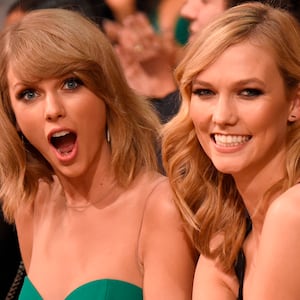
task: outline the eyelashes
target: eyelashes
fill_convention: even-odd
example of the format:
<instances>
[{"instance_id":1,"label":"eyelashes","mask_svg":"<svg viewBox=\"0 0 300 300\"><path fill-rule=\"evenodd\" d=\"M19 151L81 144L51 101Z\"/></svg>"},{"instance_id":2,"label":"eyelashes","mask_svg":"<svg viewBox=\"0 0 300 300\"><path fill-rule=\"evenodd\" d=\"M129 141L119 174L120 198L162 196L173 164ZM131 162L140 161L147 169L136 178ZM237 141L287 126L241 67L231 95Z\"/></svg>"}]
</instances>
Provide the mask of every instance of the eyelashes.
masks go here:
<instances>
[{"instance_id":1,"label":"eyelashes","mask_svg":"<svg viewBox=\"0 0 300 300\"><path fill-rule=\"evenodd\" d=\"M83 83L81 79L77 77L72 77L70 78L66 78L68 79L64 80L63 87L63 89L73 90L78 88L79 87L83 85Z\"/></svg>"},{"instance_id":2,"label":"eyelashes","mask_svg":"<svg viewBox=\"0 0 300 300\"><path fill-rule=\"evenodd\" d=\"M192 90L192 94L202 97L200 96L207 96L214 95L214 94L211 90L207 89L202 89L199 88Z\"/></svg>"},{"instance_id":3,"label":"eyelashes","mask_svg":"<svg viewBox=\"0 0 300 300\"><path fill-rule=\"evenodd\" d=\"M18 93L17 93L16 97L18 100L22 100L29 101L33 99L37 96L37 91L33 89L25 89L23 90Z\"/></svg>"},{"instance_id":4,"label":"eyelashes","mask_svg":"<svg viewBox=\"0 0 300 300\"><path fill-rule=\"evenodd\" d=\"M40 95L40 91L38 85L36 86L38 87L32 87L28 86L18 92L17 91L16 98L18 100L27 102L31 102L34 100ZM84 85L83 81L80 78L72 76L62 80L59 80L60 89L66 91L73 91Z\"/></svg>"},{"instance_id":5,"label":"eyelashes","mask_svg":"<svg viewBox=\"0 0 300 300\"><path fill-rule=\"evenodd\" d=\"M258 97L261 95L265 94L264 93L261 89L253 88L245 88L235 92L236 95L245 99L250 99ZM202 88L196 88L192 90L192 94L197 96L200 98L209 98L214 96L218 93L210 89Z\"/></svg>"},{"instance_id":6,"label":"eyelashes","mask_svg":"<svg viewBox=\"0 0 300 300\"><path fill-rule=\"evenodd\" d=\"M263 94L263 91L259 89L251 88L247 88L249 89L244 89L241 93L241 95L248 97L255 97L259 96Z\"/></svg>"}]
</instances>

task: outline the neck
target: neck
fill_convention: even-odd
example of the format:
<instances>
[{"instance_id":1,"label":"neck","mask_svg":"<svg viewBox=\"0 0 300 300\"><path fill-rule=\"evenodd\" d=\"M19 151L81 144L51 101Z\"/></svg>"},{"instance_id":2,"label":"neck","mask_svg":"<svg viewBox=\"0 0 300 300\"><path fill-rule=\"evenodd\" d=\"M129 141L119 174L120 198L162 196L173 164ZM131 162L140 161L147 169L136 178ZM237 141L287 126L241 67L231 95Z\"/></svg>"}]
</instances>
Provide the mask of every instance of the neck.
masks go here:
<instances>
[{"instance_id":1,"label":"neck","mask_svg":"<svg viewBox=\"0 0 300 300\"><path fill-rule=\"evenodd\" d=\"M269 206L281 192L267 193L274 184L275 184L285 176L284 169L285 171L285 150L283 149L272 156L270 154L270 159L267 161L264 160L258 161L247 168L243 169L243 171L233 175L237 188L247 209L252 221L253 227L261 230L267 210L268 210Z\"/></svg>"},{"instance_id":2,"label":"neck","mask_svg":"<svg viewBox=\"0 0 300 300\"><path fill-rule=\"evenodd\" d=\"M90 207L95 206L99 208L102 208L109 205L116 197L115 196L119 190L117 182L111 178L111 181L107 180L103 182L103 181L100 182L86 193L82 194L77 190L72 191L72 193L67 193L65 199L65 205L66 209L71 210L76 212L80 212L84 211Z\"/></svg>"},{"instance_id":3,"label":"neck","mask_svg":"<svg viewBox=\"0 0 300 300\"><path fill-rule=\"evenodd\" d=\"M66 206L70 208L81 208L88 207L94 204L102 202L111 194L112 190L118 186L116 176L113 169L111 162L111 158L110 153L103 152L98 159L93 161L85 171L82 171L81 175L77 177L69 177L62 174L57 174L58 177L63 188L66 200Z\"/></svg>"},{"instance_id":4,"label":"neck","mask_svg":"<svg viewBox=\"0 0 300 300\"><path fill-rule=\"evenodd\" d=\"M253 231L261 232L264 221L265 216L270 204L278 197L281 192L279 191L272 193L268 192L271 187L283 177L275 175L271 178L260 178L256 176L251 179L247 176L247 181L243 180L236 180L237 187L252 221Z\"/></svg>"}]
</instances>

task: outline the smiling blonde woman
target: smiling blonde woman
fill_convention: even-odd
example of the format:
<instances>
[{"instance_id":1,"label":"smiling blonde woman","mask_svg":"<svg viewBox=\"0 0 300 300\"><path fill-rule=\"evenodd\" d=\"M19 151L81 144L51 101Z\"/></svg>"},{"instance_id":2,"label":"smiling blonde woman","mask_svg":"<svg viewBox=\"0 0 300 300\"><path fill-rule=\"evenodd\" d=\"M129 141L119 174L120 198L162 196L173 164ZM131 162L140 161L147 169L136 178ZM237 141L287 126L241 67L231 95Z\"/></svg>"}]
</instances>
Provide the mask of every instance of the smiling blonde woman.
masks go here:
<instances>
[{"instance_id":1,"label":"smiling blonde woman","mask_svg":"<svg viewBox=\"0 0 300 300\"><path fill-rule=\"evenodd\" d=\"M300 298L300 291L298 271L300 267L299 251L300 219L299 185L300 171L300 31L298 22L286 11L258 3L248 3L229 9L200 33L189 46L182 61L177 68L176 75L182 96L182 105L178 114L165 128L163 143L163 156L166 170L176 197L177 203L190 226L194 244L201 253L195 276L193 299L213 299L280 300L284 299L295 300Z\"/></svg>"}]
</instances>

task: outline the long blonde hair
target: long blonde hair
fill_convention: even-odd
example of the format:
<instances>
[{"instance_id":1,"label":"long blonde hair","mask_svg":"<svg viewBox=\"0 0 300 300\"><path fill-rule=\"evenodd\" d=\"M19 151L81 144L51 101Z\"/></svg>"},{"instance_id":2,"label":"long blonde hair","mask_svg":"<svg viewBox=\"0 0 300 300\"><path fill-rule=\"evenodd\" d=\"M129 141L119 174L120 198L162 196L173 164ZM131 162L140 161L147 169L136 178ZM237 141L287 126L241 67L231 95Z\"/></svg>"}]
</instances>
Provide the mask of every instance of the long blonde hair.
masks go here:
<instances>
[{"instance_id":1,"label":"long blonde hair","mask_svg":"<svg viewBox=\"0 0 300 300\"><path fill-rule=\"evenodd\" d=\"M60 9L44 9L30 12L18 23L4 30L0 37L0 89L1 93L0 126L0 182L1 186L0 197L2 198L5 215L11 221L16 210L23 201L31 202L36 192L39 177L51 182L53 170L37 150L26 140L23 144L17 132L15 119L8 92L7 71L10 66L16 71L18 76L26 82L32 82L47 78L59 77L69 73L75 73L91 91L105 102L107 113L107 124L111 137L112 165L115 171L116 177L121 185L128 186L142 168L153 170L157 169L157 153L159 121L148 100L137 96L128 86L117 58L111 45L99 28L92 22L76 12Z\"/></svg>"},{"instance_id":2,"label":"long blonde hair","mask_svg":"<svg viewBox=\"0 0 300 300\"><path fill-rule=\"evenodd\" d=\"M192 81L199 73L211 64L229 47L238 43L248 40L268 48L276 61L279 69L284 80L287 93L294 91L300 81L300 37L299 26L296 20L285 11L258 3L248 3L228 9L225 13L201 32L187 48L183 59L176 69L176 76L182 97L181 109L176 117L164 128L163 137L163 159L165 168L175 194L177 203L185 219L190 226L193 241L198 250L209 257L218 258L225 270L229 271L233 266L238 252L242 245L245 236L247 212L240 195L237 190L232 175L223 174L216 169L198 142L193 124L189 115ZM270 193L276 190L283 191L295 183L300 174L299 160L300 156L300 137L299 122L288 124L286 174L283 179L270 189ZM223 243L211 250L210 243L212 238L220 233L224 238Z\"/></svg>"}]
</instances>

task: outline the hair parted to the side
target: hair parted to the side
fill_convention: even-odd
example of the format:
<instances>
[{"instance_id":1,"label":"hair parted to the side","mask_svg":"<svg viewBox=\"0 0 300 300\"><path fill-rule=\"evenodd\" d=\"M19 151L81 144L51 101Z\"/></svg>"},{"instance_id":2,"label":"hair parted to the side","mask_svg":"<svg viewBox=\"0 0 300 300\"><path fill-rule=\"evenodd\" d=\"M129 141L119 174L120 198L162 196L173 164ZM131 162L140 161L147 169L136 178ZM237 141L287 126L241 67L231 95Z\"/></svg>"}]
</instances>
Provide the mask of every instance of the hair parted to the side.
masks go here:
<instances>
[{"instance_id":1,"label":"hair parted to the side","mask_svg":"<svg viewBox=\"0 0 300 300\"><path fill-rule=\"evenodd\" d=\"M13 216L19 206L26 201L32 204L37 188L39 179L50 181L54 171L37 150L23 136L24 144L19 136L8 92L7 71L10 66L24 82L32 83L38 80L63 76L70 73L76 74L90 90L106 103L107 123L111 137L112 163L117 179L121 185L128 186L142 169L157 170L157 162L156 149L158 141L159 120L148 100L137 96L129 87L123 74L122 69L111 45L99 28L91 21L76 12L63 9L44 9L30 12L17 24L13 25L2 32L0 36L0 89L1 93L0 110L0 184L1 188L0 193L6 218L13 222Z\"/></svg>"},{"instance_id":2,"label":"hair parted to the side","mask_svg":"<svg viewBox=\"0 0 300 300\"><path fill-rule=\"evenodd\" d=\"M190 226L193 241L198 250L209 257L218 258L224 269L228 271L233 267L237 254L244 240L246 224L247 211L237 190L232 176L218 171L207 156L199 143L189 114L192 82L197 75L208 67L228 48L243 41L249 41L259 47L266 47L274 58L285 83L287 96L298 87L300 80L300 34L298 22L285 11L258 3L248 3L228 9L225 13L207 27L188 45L183 58L176 70L176 76L182 97L181 111L164 127L162 151L164 166L176 196L176 201L185 219ZM300 175L300 129L299 122L288 124L287 147L286 176L270 189L269 193L280 190L284 190L294 184ZM214 249L210 249L210 241L217 235L221 235L225 238L222 243Z\"/></svg>"}]
</instances>

